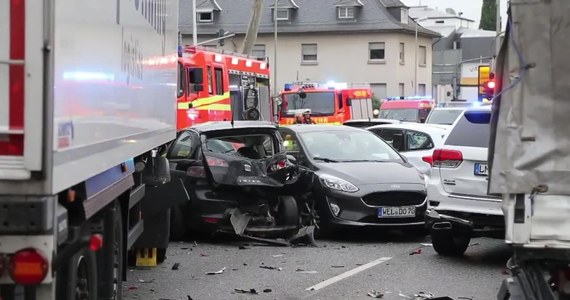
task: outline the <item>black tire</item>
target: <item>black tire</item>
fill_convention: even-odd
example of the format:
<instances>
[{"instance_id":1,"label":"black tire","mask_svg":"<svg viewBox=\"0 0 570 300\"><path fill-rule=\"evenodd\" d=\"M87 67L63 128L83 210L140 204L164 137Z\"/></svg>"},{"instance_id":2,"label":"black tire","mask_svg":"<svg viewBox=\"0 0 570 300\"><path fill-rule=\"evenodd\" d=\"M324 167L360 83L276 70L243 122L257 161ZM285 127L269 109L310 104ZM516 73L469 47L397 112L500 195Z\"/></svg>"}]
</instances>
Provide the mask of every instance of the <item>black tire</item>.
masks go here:
<instances>
[{"instance_id":1,"label":"black tire","mask_svg":"<svg viewBox=\"0 0 570 300\"><path fill-rule=\"evenodd\" d=\"M295 198L291 196L279 196L280 204L279 202L278 210L279 214L276 218L277 225L297 225L299 222L299 210Z\"/></svg>"},{"instance_id":2,"label":"black tire","mask_svg":"<svg viewBox=\"0 0 570 300\"><path fill-rule=\"evenodd\" d=\"M87 248L83 248L66 262L65 262L57 276L56 282L56 299L61 300L98 300L97 289L97 266L96 255Z\"/></svg>"},{"instance_id":3,"label":"black tire","mask_svg":"<svg viewBox=\"0 0 570 300\"><path fill-rule=\"evenodd\" d=\"M157 251L157 263L162 263L166 260L167 256L166 257L167 249L165 248L158 248Z\"/></svg>"},{"instance_id":4,"label":"black tire","mask_svg":"<svg viewBox=\"0 0 570 300\"><path fill-rule=\"evenodd\" d=\"M453 257L462 256L465 252L469 246L471 238L470 236L457 234L450 230L448 231L436 231L432 230L430 235L434 249L439 255L444 256Z\"/></svg>"},{"instance_id":5,"label":"black tire","mask_svg":"<svg viewBox=\"0 0 570 300\"><path fill-rule=\"evenodd\" d=\"M104 229L103 234L104 241L109 241L108 245L105 243L101 249L96 252L98 264L98 279L100 284L98 294L105 299L122 300L122 282L125 266L124 248L125 246L121 205L119 201L116 201L106 209L104 219L104 224L112 223L112 227Z\"/></svg>"},{"instance_id":6,"label":"black tire","mask_svg":"<svg viewBox=\"0 0 570 300\"><path fill-rule=\"evenodd\" d=\"M170 238L169 236L170 241L183 241L187 237L188 233L184 219L183 213L183 209L182 205L176 205L170 208Z\"/></svg>"}]
</instances>

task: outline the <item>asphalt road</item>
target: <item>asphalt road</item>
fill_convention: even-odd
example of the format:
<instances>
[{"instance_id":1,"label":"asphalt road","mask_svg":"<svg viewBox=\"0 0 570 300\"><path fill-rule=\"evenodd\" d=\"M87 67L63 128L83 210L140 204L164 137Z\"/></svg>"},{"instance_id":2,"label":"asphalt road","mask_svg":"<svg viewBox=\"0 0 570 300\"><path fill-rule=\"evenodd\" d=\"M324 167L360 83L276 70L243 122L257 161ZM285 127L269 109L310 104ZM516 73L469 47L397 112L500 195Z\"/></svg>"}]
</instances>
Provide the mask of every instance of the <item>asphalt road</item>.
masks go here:
<instances>
[{"instance_id":1,"label":"asphalt road","mask_svg":"<svg viewBox=\"0 0 570 300\"><path fill-rule=\"evenodd\" d=\"M374 299L366 295L373 289L385 295L381 299L405 299L421 292L430 293L437 297L448 296L456 300L479 299L483 300L495 299L500 284L505 275L505 265L511 253L501 240L474 239L465 256L461 258L443 258L438 256L430 245L429 238L411 238L398 233L388 234L370 231L357 233L345 233L332 240L317 240L319 247L278 247L238 241L203 241L179 243L171 243L165 263L151 269L130 269L124 288L124 299L260 299ZM235 289L256 290L257 295L236 293ZM224 269L222 274L206 275L207 272L215 272ZM178 270L171 270L175 262L180 264ZM243 249L238 248L245 243L249 245Z\"/></svg>"}]
</instances>

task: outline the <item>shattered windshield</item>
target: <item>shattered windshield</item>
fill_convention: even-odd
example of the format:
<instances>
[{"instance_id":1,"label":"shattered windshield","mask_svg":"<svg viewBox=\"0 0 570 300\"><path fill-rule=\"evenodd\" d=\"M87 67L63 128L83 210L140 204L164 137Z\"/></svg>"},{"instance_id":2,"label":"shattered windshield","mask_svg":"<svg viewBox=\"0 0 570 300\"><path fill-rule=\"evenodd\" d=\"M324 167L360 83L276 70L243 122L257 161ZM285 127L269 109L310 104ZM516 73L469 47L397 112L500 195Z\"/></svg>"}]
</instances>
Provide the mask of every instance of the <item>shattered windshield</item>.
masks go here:
<instances>
[{"instance_id":1,"label":"shattered windshield","mask_svg":"<svg viewBox=\"0 0 570 300\"><path fill-rule=\"evenodd\" d=\"M418 112L420 112L416 109L389 109L385 110L381 110L380 114L380 118L385 119L391 119L403 121L417 121L418 119Z\"/></svg>"},{"instance_id":2,"label":"shattered windshield","mask_svg":"<svg viewBox=\"0 0 570 300\"><path fill-rule=\"evenodd\" d=\"M206 150L210 152L222 154L227 154L250 158L251 159L259 159L273 156L273 155L279 151L276 149L274 140L271 134L263 133L265 134L252 134L242 135L218 136L207 139L205 145Z\"/></svg>"},{"instance_id":3,"label":"shattered windshield","mask_svg":"<svg viewBox=\"0 0 570 300\"><path fill-rule=\"evenodd\" d=\"M312 115L331 115L335 113L335 109L334 92L306 92L306 98L302 98L297 94L288 94L284 95L284 99L287 104L287 110L282 113L285 115L290 116L294 116L296 112L301 112L305 109L310 109Z\"/></svg>"},{"instance_id":4,"label":"shattered windshield","mask_svg":"<svg viewBox=\"0 0 570 300\"><path fill-rule=\"evenodd\" d=\"M382 140L371 132L341 131L314 131L299 134L303 143L304 143L307 151L312 158L324 161L348 162L355 161L401 161L400 156L389 146Z\"/></svg>"}]
</instances>

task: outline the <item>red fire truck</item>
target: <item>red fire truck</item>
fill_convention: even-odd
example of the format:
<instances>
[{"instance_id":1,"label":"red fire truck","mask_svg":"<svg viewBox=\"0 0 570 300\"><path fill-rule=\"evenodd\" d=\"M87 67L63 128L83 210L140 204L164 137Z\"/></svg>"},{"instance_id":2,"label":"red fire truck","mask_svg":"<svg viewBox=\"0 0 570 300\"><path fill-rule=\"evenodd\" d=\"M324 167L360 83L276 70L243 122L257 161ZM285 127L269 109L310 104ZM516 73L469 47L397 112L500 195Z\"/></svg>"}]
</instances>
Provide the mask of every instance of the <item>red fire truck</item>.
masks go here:
<instances>
[{"instance_id":1,"label":"red fire truck","mask_svg":"<svg viewBox=\"0 0 570 300\"><path fill-rule=\"evenodd\" d=\"M269 90L270 71L268 61L251 56L199 46L185 46L183 53L179 53L178 65L179 69L178 80L177 126L178 130L197 124L212 121L230 121L233 115L233 120L273 120L273 108Z\"/></svg>"},{"instance_id":2,"label":"red fire truck","mask_svg":"<svg viewBox=\"0 0 570 300\"><path fill-rule=\"evenodd\" d=\"M308 110L311 114L312 120L318 123L341 125L347 120L356 119L367 119L373 117L372 94L369 83L331 83L323 84L303 82L295 82L291 84L285 84L284 92L283 90L280 95L282 100L279 124L286 125L294 124L296 115Z\"/></svg>"}]
</instances>

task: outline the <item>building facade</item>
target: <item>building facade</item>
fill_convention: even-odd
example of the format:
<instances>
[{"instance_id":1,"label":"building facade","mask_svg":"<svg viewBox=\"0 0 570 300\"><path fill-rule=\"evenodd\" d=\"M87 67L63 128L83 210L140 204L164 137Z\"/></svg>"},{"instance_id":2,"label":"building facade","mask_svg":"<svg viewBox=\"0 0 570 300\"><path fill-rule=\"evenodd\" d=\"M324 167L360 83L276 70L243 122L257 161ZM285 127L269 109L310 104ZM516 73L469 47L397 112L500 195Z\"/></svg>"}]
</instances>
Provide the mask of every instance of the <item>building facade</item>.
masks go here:
<instances>
[{"instance_id":1,"label":"building facade","mask_svg":"<svg viewBox=\"0 0 570 300\"><path fill-rule=\"evenodd\" d=\"M251 54L258 57L268 57L272 68L276 71L273 76L278 89L293 81L330 82L366 82L371 84L376 97L381 98L393 96L431 95L432 53L432 40L437 34L418 26L417 53L415 36L416 24L408 17L408 8L399 1L389 0L279 0L277 7L278 31L276 64L274 57L274 26L273 17L274 9L272 0L265 2L257 39ZM216 47L238 52L242 50L245 33L251 18L252 1L230 0L198 0L197 11L198 43L216 38L220 32L236 34L231 38L225 39L221 45L217 42L206 42L204 46ZM191 0L181 0L180 27L183 44L192 44L192 15Z\"/></svg>"}]
</instances>

